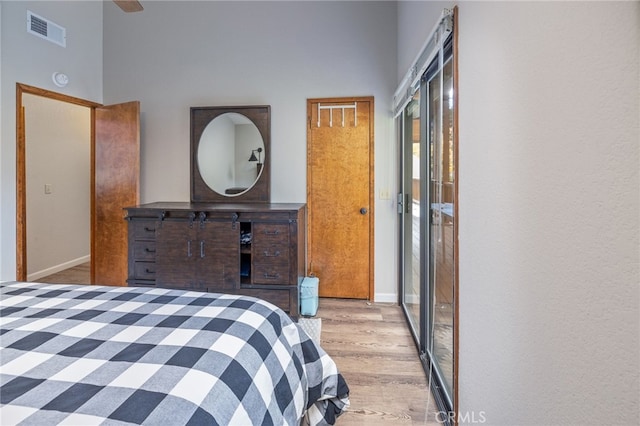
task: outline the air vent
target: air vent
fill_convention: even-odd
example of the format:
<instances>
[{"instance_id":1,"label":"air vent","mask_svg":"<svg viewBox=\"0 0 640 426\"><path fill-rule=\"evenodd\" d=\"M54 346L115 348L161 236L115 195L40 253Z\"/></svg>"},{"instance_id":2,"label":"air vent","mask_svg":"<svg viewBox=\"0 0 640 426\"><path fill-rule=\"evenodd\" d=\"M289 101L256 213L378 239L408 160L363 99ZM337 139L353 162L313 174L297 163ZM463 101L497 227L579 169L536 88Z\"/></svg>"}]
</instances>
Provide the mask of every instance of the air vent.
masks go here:
<instances>
[{"instance_id":1,"label":"air vent","mask_svg":"<svg viewBox=\"0 0 640 426\"><path fill-rule=\"evenodd\" d=\"M66 29L58 25L53 22L35 14L30 11L27 11L27 32L44 39L50 41L63 47L66 47Z\"/></svg>"}]
</instances>

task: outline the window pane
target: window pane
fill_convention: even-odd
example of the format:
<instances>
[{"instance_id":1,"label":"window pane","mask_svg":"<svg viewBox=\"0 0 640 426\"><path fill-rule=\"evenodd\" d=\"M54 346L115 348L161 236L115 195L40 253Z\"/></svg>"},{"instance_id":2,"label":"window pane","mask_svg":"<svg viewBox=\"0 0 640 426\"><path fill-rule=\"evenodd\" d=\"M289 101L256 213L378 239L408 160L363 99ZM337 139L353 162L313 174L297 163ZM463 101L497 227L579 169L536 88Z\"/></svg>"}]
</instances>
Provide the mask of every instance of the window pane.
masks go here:
<instances>
[{"instance_id":1,"label":"window pane","mask_svg":"<svg viewBox=\"0 0 640 426\"><path fill-rule=\"evenodd\" d=\"M453 368L454 270L454 187L455 165L453 135L453 70L452 61L448 61L442 71L436 74L429 83L429 146L431 157L431 173L429 197L430 213L430 278L431 311L427 320L429 324L429 345L432 358L444 382L448 396L452 395L453 375ZM441 73L443 78L441 91Z\"/></svg>"},{"instance_id":2,"label":"window pane","mask_svg":"<svg viewBox=\"0 0 640 426\"><path fill-rule=\"evenodd\" d=\"M414 329L415 334L419 334L420 314L421 276L420 269L421 265L420 246L420 181L421 177L420 158L420 91L418 90L405 110L404 135L403 143L405 152L404 171L404 193L411 195L404 200L410 202L410 206L405 206L403 219L404 223L404 283L403 300L408 313L410 322Z\"/></svg>"}]
</instances>

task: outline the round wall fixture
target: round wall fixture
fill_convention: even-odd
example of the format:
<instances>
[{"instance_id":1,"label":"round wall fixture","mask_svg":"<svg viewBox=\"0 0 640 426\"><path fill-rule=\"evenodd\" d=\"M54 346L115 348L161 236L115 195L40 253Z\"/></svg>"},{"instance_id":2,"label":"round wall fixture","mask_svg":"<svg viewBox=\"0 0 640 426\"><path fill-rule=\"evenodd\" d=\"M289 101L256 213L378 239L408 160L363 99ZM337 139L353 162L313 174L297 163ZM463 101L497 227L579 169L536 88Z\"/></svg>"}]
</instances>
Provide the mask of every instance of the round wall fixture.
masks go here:
<instances>
[{"instance_id":1,"label":"round wall fixture","mask_svg":"<svg viewBox=\"0 0 640 426\"><path fill-rule=\"evenodd\" d=\"M52 79L55 85L59 87L64 87L68 84L69 80L68 76L66 74L59 72L54 72L52 75Z\"/></svg>"}]
</instances>

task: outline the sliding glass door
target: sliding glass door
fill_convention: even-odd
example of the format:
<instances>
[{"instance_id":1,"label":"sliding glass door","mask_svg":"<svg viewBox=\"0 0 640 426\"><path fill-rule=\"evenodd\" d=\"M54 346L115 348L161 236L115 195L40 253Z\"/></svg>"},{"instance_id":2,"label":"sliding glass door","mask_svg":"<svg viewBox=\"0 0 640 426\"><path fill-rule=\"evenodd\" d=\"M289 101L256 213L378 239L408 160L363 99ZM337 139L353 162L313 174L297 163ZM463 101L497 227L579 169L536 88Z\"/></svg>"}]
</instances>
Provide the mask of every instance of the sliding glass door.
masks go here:
<instances>
[{"instance_id":1,"label":"sliding glass door","mask_svg":"<svg viewBox=\"0 0 640 426\"><path fill-rule=\"evenodd\" d=\"M454 137L454 99L452 50L450 41L426 69L412 98L399 117L401 149L401 193L399 197L401 232L400 252L401 266L401 298L403 307L434 389L441 409L452 410L454 390L454 318L456 270L456 249L457 232L455 226L456 196L455 189L456 165Z\"/></svg>"},{"instance_id":2,"label":"sliding glass door","mask_svg":"<svg viewBox=\"0 0 640 426\"><path fill-rule=\"evenodd\" d=\"M428 104L429 138L429 228L428 232L429 248L429 272L428 283L429 299L427 309L429 313L427 320L427 350L443 386L446 391L446 398L451 399L453 384L453 336L455 271L454 260L455 163L453 137L453 62L449 59L441 69L426 82L429 94Z\"/></svg>"},{"instance_id":3,"label":"sliding glass door","mask_svg":"<svg viewBox=\"0 0 640 426\"><path fill-rule=\"evenodd\" d=\"M424 287L422 283L422 271L423 257L420 244L421 236L421 197L420 184L422 180L420 171L425 169L420 164L421 157L420 116L420 90L418 90L405 109L402 120L402 130L404 142L403 147L402 161L404 166L402 195L404 199L401 203L405 209L401 217L403 222L402 233L404 260L402 267L403 283L403 304L406 310L408 320L414 334L419 334L421 319L420 314L421 300L424 296Z\"/></svg>"}]
</instances>

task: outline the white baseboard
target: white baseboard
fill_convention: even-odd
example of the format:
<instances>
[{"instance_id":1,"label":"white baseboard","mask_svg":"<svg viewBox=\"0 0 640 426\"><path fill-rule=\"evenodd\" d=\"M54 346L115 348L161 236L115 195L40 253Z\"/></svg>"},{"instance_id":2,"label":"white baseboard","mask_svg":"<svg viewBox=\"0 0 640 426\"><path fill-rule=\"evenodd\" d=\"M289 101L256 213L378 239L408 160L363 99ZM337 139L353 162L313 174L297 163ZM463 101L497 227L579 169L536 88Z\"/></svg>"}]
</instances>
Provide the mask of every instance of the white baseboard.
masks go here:
<instances>
[{"instance_id":1,"label":"white baseboard","mask_svg":"<svg viewBox=\"0 0 640 426\"><path fill-rule=\"evenodd\" d=\"M50 275L64 270L91 261L91 255L87 255L82 257L57 265L27 275L27 281L36 281L42 278Z\"/></svg>"},{"instance_id":2,"label":"white baseboard","mask_svg":"<svg viewBox=\"0 0 640 426\"><path fill-rule=\"evenodd\" d=\"M398 295L395 293L375 293L374 296L374 302L383 303L397 303L398 301Z\"/></svg>"}]
</instances>

